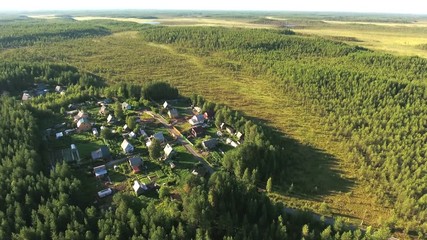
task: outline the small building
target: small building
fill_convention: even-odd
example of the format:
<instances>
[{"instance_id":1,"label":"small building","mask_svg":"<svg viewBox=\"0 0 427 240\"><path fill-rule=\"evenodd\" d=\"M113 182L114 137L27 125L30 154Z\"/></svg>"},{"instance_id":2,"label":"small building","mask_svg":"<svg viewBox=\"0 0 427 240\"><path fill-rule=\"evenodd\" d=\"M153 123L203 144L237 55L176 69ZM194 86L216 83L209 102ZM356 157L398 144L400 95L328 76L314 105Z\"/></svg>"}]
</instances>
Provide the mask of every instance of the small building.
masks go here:
<instances>
[{"instance_id":1,"label":"small building","mask_svg":"<svg viewBox=\"0 0 427 240\"><path fill-rule=\"evenodd\" d=\"M158 141L162 143L162 142L166 141L165 140L164 136L162 132L158 132L156 133L151 137L157 139Z\"/></svg>"},{"instance_id":2,"label":"small building","mask_svg":"<svg viewBox=\"0 0 427 240\"><path fill-rule=\"evenodd\" d=\"M208 150L212 149L216 147L218 143L218 140L215 138L211 138L213 139L206 140L202 142L202 146L206 149Z\"/></svg>"},{"instance_id":3,"label":"small building","mask_svg":"<svg viewBox=\"0 0 427 240\"><path fill-rule=\"evenodd\" d=\"M25 101L29 100L33 97L32 96L30 93L26 92L24 92L22 96L22 100Z\"/></svg>"},{"instance_id":4,"label":"small building","mask_svg":"<svg viewBox=\"0 0 427 240\"><path fill-rule=\"evenodd\" d=\"M65 91L65 88L63 86L57 85L55 88L55 92L59 92L58 93Z\"/></svg>"},{"instance_id":5,"label":"small building","mask_svg":"<svg viewBox=\"0 0 427 240\"><path fill-rule=\"evenodd\" d=\"M91 151L91 156L93 160L102 159L109 159L111 156L109 149L107 146L101 146L99 149L92 152Z\"/></svg>"},{"instance_id":6,"label":"small building","mask_svg":"<svg viewBox=\"0 0 427 240\"><path fill-rule=\"evenodd\" d=\"M174 108L168 111L168 116L172 119L178 118L179 115L177 109Z\"/></svg>"},{"instance_id":7,"label":"small building","mask_svg":"<svg viewBox=\"0 0 427 240\"><path fill-rule=\"evenodd\" d=\"M125 110L130 110L132 108L131 105L126 102L123 102L122 105L122 109Z\"/></svg>"},{"instance_id":8,"label":"small building","mask_svg":"<svg viewBox=\"0 0 427 240\"><path fill-rule=\"evenodd\" d=\"M163 108L166 109L168 109L170 106L166 100L163 104Z\"/></svg>"},{"instance_id":9,"label":"small building","mask_svg":"<svg viewBox=\"0 0 427 240\"><path fill-rule=\"evenodd\" d=\"M171 161L170 160L169 164L171 168L171 169L175 169L176 165Z\"/></svg>"},{"instance_id":10,"label":"small building","mask_svg":"<svg viewBox=\"0 0 427 240\"><path fill-rule=\"evenodd\" d=\"M80 162L80 157L79 152L75 144L71 144L70 147L71 158L70 161L73 161Z\"/></svg>"},{"instance_id":11,"label":"small building","mask_svg":"<svg viewBox=\"0 0 427 240\"><path fill-rule=\"evenodd\" d=\"M168 144L167 143L164 149L165 156L165 160L166 159L170 158L174 153L175 155L175 152L173 148Z\"/></svg>"},{"instance_id":12,"label":"small building","mask_svg":"<svg viewBox=\"0 0 427 240\"><path fill-rule=\"evenodd\" d=\"M87 131L91 129L92 125L88 119L86 118L80 118L77 123L77 130L78 132L82 132Z\"/></svg>"},{"instance_id":13,"label":"small building","mask_svg":"<svg viewBox=\"0 0 427 240\"><path fill-rule=\"evenodd\" d=\"M69 135L73 134L76 130L77 129L66 129L65 131L65 135Z\"/></svg>"},{"instance_id":14,"label":"small building","mask_svg":"<svg viewBox=\"0 0 427 240\"><path fill-rule=\"evenodd\" d=\"M124 153L130 153L134 151L134 147L128 142L129 141L125 139L125 141L124 139L121 145L122 150L123 148Z\"/></svg>"},{"instance_id":15,"label":"small building","mask_svg":"<svg viewBox=\"0 0 427 240\"><path fill-rule=\"evenodd\" d=\"M138 196L142 194L146 191L148 190L148 188L143 182L142 184L140 183L136 180L135 179L133 186L133 190L134 190L136 195Z\"/></svg>"},{"instance_id":16,"label":"small building","mask_svg":"<svg viewBox=\"0 0 427 240\"><path fill-rule=\"evenodd\" d=\"M74 121L76 122L80 120L82 118L88 118L88 113L87 115L84 111L80 110L77 115L74 116Z\"/></svg>"},{"instance_id":17,"label":"small building","mask_svg":"<svg viewBox=\"0 0 427 240\"><path fill-rule=\"evenodd\" d=\"M235 129L230 126L226 126L225 129L228 133L232 135L233 134L235 133Z\"/></svg>"},{"instance_id":18,"label":"small building","mask_svg":"<svg viewBox=\"0 0 427 240\"><path fill-rule=\"evenodd\" d=\"M147 133L142 129L139 129L139 132L140 134L144 139L148 137Z\"/></svg>"},{"instance_id":19,"label":"small building","mask_svg":"<svg viewBox=\"0 0 427 240\"><path fill-rule=\"evenodd\" d=\"M124 132L125 131L129 130L128 125L126 123L123 127Z\"/></svg>"},{"instance_id":20,"label":"small building","mask_svg":"<svg viewBox=\"0 0 427 240\"><path fill-rule=\"evenodd\" d=\"M195 106L193 109L195 112L200 113L202 112L202 109L199 107Z\"/></svg>"},{"instance_id":21,"label":"small building","mask_svg":"<svg viewBox=\"0 0 427 240\"><path fill-rule=\"evenodd\" d=\"M107 174L107 169L105 165L101 165L93 168L95 176L97 177L101 177Z\"/></svg>"},{"instance_id":22,"label":"small building","mask_svg":"<svg viewBox=\"0 0 427 240\"><path fill-rule=\"evenodd\" d=\"M109 114L107 118L107 123L113 123L115 121L113 115Z\"/></svg>"},{"instance_id":23,"label":"small building","mask_svg":"<svg viewBox=\"0 0 427 240\"><path fill-rule=\"evenodd\" d=\"M64 136L63 132L60 132L56 133L56 139L62 138Z\"/></svg>"},{"instance_id":24,"label":"small building","mask_svg":"<svg viewBox=\"0 0 427 240\"><path fill-rule=\"evenodd\" d=\"M204 135L205 131L205 129L204 128L200 126L195 126L197 127L193 127L191 130L191 134L195 137L200 137Z\"/></svg>"},{"instance_id":25,"label":"small building","mask_svg":"<svg viewBox=\"0 0 427 240\"><path fill-rule=\"evenodd\" d=\"M136 138L136 134L132 131L131 131L128 136L130 137L128 138Z\"/></svg>"},{"instance_id":26,"label":"small building","mask_svg":"<svg viewBox=\"0 0 427 240\"><path fill-rule=\"evenodd\" d=\"M226 139L226 144L228 144L236 148L238 145L238 144L229 138Z\"/></svg>"},{"instance_id":27,"label":"small building","mask_svg":"<svg viewBox=\"0 0 427 240\"><path fill-rule=\"evenodd\" d=\"M99 134L98 129L96 128L92 128L92 132L94 136L98 136Z\"/></svg>"},{"instance_id":28,"label":"small building","mask_svg":"<svg viewBox=\"0 0 427 240\"><path fill-rule=\"evenodd\" d=\"M102 105L99 111L100 116L101 115L104 115L108 113L108 109L106 105Z\"/></svg>"},{"instance_id":29,"label":"small building","mask_svg":"<svg viewBox=\"0 0 427 240\"><path fill-rule=\"evenodd\" d=\"M198 115L194 115L189 121L190 124L194 126L196 125L200 125L204 123L205 119L203 115L201 114L196 114Z\"/></svg>"},{"instance_id":30,"label":"small building","mask_svg":"<svg viewBox=\"0 0 427 240\"><path fill-rule=\"evenodd\" d=\"M71 110L76 110L77 106L75 104L71 104L71 102L68 106L68 109Z\"/></svg>"},{"instance_id":31,"label":"small building","mask_svg":"<svg viewBox=\"0 0 427 240\"><path fill-rule=\"evenodd\" d=\"M129 159L129 163L132 169L133 173L139 173L141 170L142 164L143 166L143 162L142 158L138 157L133 157Z\"/></svg>"},{"instance_id":32,"label":"small building","mask_svg":"<svg viewBox=\"0 0 427 240\"><path fill-rule=\"evenodd\" d=\"M102 190L98 192L98 196L101 198L111 195L113 192L111 188L107 188L107 189Z\"/></svg>"},{"instance_id":33,"label":"small building","mask_svg":"<svg viewBox=\"0 0 427 240\"><path fill-rule=\"evenodd\" d=\"M244 137L242 133L241 132L237 132L236 135L236 136L239 141L243 140L243 136Z\"/></svg>"}]
</instances>

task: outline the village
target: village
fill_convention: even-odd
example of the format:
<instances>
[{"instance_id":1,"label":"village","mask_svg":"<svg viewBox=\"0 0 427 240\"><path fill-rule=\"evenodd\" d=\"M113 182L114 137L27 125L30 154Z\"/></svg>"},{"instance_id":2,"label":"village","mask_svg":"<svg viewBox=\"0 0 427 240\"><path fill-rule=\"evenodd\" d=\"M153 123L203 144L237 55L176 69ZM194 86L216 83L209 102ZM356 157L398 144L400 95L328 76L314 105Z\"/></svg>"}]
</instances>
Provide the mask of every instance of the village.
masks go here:
<instances>
[{"instance_id":1,"label":"village","mask_svg":"<svg viewBox=\"0 0 427 240\"><path fill-rule=\"evenodd\" d=\"M164 101L160 103L151 101L145 107L133 100L120 101L115 98L105 98L73 103L62 109L54 123L44 130L43 140L47 143L51 169L58 163L65 162L74 167L79 177L87 187L83 191L95 202L107 203L110 196L119 191L144 197L158 198L159 189L164 186L171 190L170 198L179 198L179 193L172 190L180 184L180 180L191 174L202 177L213 173L221 164L221 159L226 152L240 145L243 140L243 134L224 123L217 127L214 122L215 114L213 110L205 110L198 106L192 106L190 101L185 98ZM54 90L59 94L64 94L62 87L58 86ZM28 91L23 93L28 96Z\"/></svg>"}]
</instances>

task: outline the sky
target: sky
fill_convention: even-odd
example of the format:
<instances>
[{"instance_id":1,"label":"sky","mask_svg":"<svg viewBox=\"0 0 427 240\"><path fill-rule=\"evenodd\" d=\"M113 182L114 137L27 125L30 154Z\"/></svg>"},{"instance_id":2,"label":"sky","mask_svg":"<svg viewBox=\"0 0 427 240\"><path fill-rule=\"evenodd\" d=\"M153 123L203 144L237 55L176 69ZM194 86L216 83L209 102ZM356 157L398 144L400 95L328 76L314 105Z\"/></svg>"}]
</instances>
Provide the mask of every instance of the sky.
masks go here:
<instances>
[{"instance_id":1,"label":"sky","mask_svg":"<svg viewBox=\"0 0 427 240\"><path fill-rule=\"evenodd\" d=\"M148 9L152 10L156 9L161 10L165 9L170 10L271 10L294 11L323 11L346 12L390 13L427 14L427 0L332 0L245 0L170 0L154 0L150 1L146 0L58 0L54 1L50 0L0 0L0 11L29 11L52 10L91 10L120 9Z\"/></svg>"}]
</instances>

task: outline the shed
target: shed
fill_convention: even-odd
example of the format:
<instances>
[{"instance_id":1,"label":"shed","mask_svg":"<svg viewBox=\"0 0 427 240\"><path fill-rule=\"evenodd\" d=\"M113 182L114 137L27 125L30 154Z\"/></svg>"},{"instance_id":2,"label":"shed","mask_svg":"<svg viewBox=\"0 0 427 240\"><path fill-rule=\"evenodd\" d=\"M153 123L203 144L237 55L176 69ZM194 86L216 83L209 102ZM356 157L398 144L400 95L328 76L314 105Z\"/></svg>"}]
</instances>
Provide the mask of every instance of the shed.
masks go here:
<instances>
[{"instance_id":1,"label":"shed","mask_svg":"<svg viewBox=\"0 0 427 240\"><path fill-rule=\"evenodd\" d=\"M26 92L24 92L22 96L22 100L24 101L28 100L32 98L32 95L30 93Z\"/></svg>"},{"instance_id":2,"label":"shed","mask_svg":"<svg viewBox=\"0 0 427 240\"><path fill-rule=\"evenodd\" d=\"M128 142L129 141L125 139L125 141L124 139L121 145L121 147L125 153L130 153L134 151L134 147Z\"/></svg>"},{"instance_id":3,"label":"shed","mask_svg":"<svg viewBox=\"0 0 427 240\"><path fill-rule=\"evenodd\" d=\"M204 118L210 120L214 119L215 112L212 110L206 110L208 111L204 112Z\"/></svg>"},{"instance_id":4,"label":"shed","mask_svg":"<svg viewBox=\"0 0 427 240\"><path fill-rule=\"evenodd\" d=\"M167 143L164 149L165 157L166 159L172 156L175 152L173 148L168 144Z\"/></svg>"},{"instance_id":5,"label":"shed","mask_svg":"<svg viewBox=\"0 0 427 240\"><path fill-rule=\"evenodd\" d=\"M148 136L146 132L142 129L139 129L140 135L144 137L145 138L149 137Z\"/></svg>"},{"instance_id":6,"label":"shed","mask_svg":"<svg viewBox=\"0 0 427 240\"><path fill-rule=\"evenodd\" d=\"M56 139L62 138L64 136L63 132L60 132L56 133Z\"/></svg>"},{"instance_id":7,"label":"shed","mask_svg":"<svg viewBox=\"0 0 427 240\"><path fill-rule=\"evenodd\" d=\"M58 85L55 87L55 91L59 93L65 90L66 89L62 86Z\"/></svg>"},{"instance_id":8,"label":"shed","mask_svg":"<svg viewBox=\"0 0 427 240\"><path fill-rule=\"evenodd\" d=\"M170 106L166 100L163 104L163 108L166 109L168 109Z\"/></svg>"},{"instance_id":9,"label":"shed","mask_svg":"<svg viewBox=\"0 0 427 240\"><path fill-rule=\"evenodd\" d=\"M98 130L96 129L98 128L92 128L92 132L94 136L98 136L99 134Z\"/></svg>"},{"instance_id":10,"label":"shed","mask_svg":"<svg viewBox=\"0 0 427 240\"><path fill-rule=\"evenodd\" d=\"M105 165L101 165L93 168L94 172L94 173L96 177L101 177L107 174L107 169Z\"/></svg>"},{"instance_id":11,"label":"shed","mask_svg":"<svg viewBox=\"0 0 427 240\"><path fill-rule=\"evenodd\" d=\"M108 109L106 105L105 105L101 106L101 107L99 111L99 114L104 115L108 112Z\"/></svg>"},{"instance_id":12,"label":"shed","mask_svg":"<svg viewBox=\"0 0 427 240\"><path fill-rule=\"evenodd\" d=\"M98 192L98 196L101 198L111 195L113 192L111 188L107 188L107 189L102 190Z\"/></svg>"},{"instance_id":13,"label":"shed","mask_svg":"<svg viewBox=\"0 0 427 240\"><path fill-rule=\"evenodd\" d=\"M113 123L114 122L114 118L113 115L109 114L107 118L107 123Z\"/></svg>"},{"instance_id":14,"label":"shed","mask_svg":"<svg viewBox=\"0 0 427 240\"><path fill-rule=\"evenodd\" d=\"M84 111L80 110L77 115L74 116L74 121L76 122L82 118L88 118L88 116Z\"/></svg>"},{"instance_id":15,"label":"shed","mask_svg":"<svg viewBox=\"0 0 427 240\"><path fill-rule=\"evenodd\" d=\"M239 141L243 140L243 134L240 132L238 132L237 131L236 136Z\"/></svg>"},{"instance_id":16,"label":"shed","mask_svg":"<svg viewBox=\"0 0 427 240\"><path fill-rule=\"evenodd\" d=\"M131 138L135 138L136 136L136 135L132 130L129 134L130 139Z\"/></svg>"}]
</instances>

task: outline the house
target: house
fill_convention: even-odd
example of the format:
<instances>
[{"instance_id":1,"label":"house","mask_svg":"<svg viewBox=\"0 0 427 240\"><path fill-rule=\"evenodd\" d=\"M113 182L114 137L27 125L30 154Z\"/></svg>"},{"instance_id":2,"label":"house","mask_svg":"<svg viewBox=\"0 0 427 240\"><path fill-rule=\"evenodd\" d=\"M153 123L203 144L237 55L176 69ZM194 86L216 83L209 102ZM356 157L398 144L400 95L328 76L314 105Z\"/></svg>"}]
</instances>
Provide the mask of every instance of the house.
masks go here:
<instances>
[{"instance_id":1,"label":"house","mask_svg":"<svg viewBox=\"0 0 427 240\"><path fill-rule=\"evenodd\" d=\"M121 145L121 147L125 153L130 153L134 151L134 147L125 139L125 141L124 139Z\"/></svg>"},{"instance_id":2,"label":"house","mask_svg":"<svg viewBox=\"0 0 427 240\"><path fill-rule=\"evenodd\" d=\"M162 132L158 132L156 133L151 137L156 139L160 142L164 142L165 140L164 136Z\"/></svg>"},{"instance_id":3,"label":"house","mask_svg":"<svg viewBox=\"0 0 427 240\"><path fill-rule=\"evenodd\" d=\"M167 159L172 156L175 152L173 148L168 144L167 143L164 149L165 157L165 159Z\"/></svg>"},{"instance_id":4,"label":"house","mask_svg":"<svg viewBox=\"0 0 427 240\"><path fill-rule=\"evenodd\" d=\"M58 93L65 91L65 88L59 85L58 84L55 88L55 92L59 92Z\"/></svg>"},{"instance_id":5,"label":"house","mask_svg":"<svg viewBox=\"0 0 427 240\"><path fill-rule=\"evenodd\" d=\"M32 95L30 93L26 92L24 92L22 96L22 100L25 101L26 101L32 98Z\"/></svg>"},{"instance_id":6,"label":"house","mask_svg":"<svg viewBox=\"0 0 427 240\"><path fill-rule=\"evenodd\" d=\"M148 137L147 133L142 129L139 129L140 134L144 139Z\"/></svg>"},{"instance_id":7,"label":"house","mask_svg":"<svg viewBox=\"0 0 427 240\"><path fill-rule=\"evenodd\" d=\"M91 151L91 156L93 160L102 159L107 159L111 157L111 155L108 147L106 146L101 146L99 149L92 152Z\"/></svg>"},{"instance_id":8,"label":"house","mask_svg":"<svg viewBox=\"0 0 427 240\"><path fill-rule=\"evenodd\" d=\"M109 114L107 118L107 123L113 123L114 122L114 118L113 115Z\"/></svg>"},{"instance_id":9,"label":"house","mask_svg":"<svg viewBox=\"0 0 427 240\"><path fill-rule=\"evenodd\" d=\"M243 140L243 134L240 132L238 132L237 131L236 136L239 141Z\"/></svg>"},{"instance_id":10,"label":"house","mask_svg":"<svg viewBox=\"0 0 427 240\"><path fill-rule=\"evenodd\" d=\"M203 115L201 114L196 114L198 115L194 115L189 121L190 124L194 126L195 125L200 125L204 123L204 119L205 120Z\"/></svg>"},{"instance_id":11,"label":"house","mask_svg":"<svg viewBox=\"0 0 427 240\"><path fill-rule=\"evenodd\" d=\"M80 118L77 123L77 130L78 132L82 132L87 131L91 129L92 125L88 119L89 118Z\"/></svg>"},{"instance_id":12,"label":"house","mask_svg":"<svg viewBox=\"0 0 427 240\"><path fill-rule=\"evenodd\" d=\"M126 123L123 127L124 132L125 131L129 130L128 125Z\"/></svg>"},{"instance_id":13,"label":"house","mask_svg":"<svg viewBox=\"0 0 427 240\"><path fill-rule=\"evenodd\" d=\"M97 177L101 177L107 174L107 169L105 165L101 165L93 168L95 176Z\"/></svg>"},{"instance_id":14,"label":"house","mask_svg":"<svg viewBox=\"0 0 427 240\"><path fill-rule=\"evenodd\" d=\"M99 134L98 130L96 129L98 128L92 128L92 132L94 136L98 136Z\"/></svg>"},{"instance_id":15,"label":"house","mask_svg":"<svg viewBox=\"0 0 427 240\"><path fill-rule=\"evenodd\" d=\"M208 150L212 149L216 147L218 143L218 140L215 138L211 138L213 139L206 140L202 142L202 146L206 149Z\"/></svg>"},{"instance_id":16,"label":"house","mask_svg":"<svg viewBox=\"0 0 427 240\"><path fill-rule=\"evenodd\" d=\"M106 105L105 105L101 106L101 107L99 111L100 116L101 115L106 115L104 114L108 113L108 109Z\"/></svg>"},{"instance_id":17,"label":"house","mask_svg":"<svg viewBox=\"0 0 427 240\"><path fill-rule=\"evenodd\" d=\"M133 157L129 159L129 163L133 171L133 173L139 173L141 170L142 164L143 166L143 162L142 158L138 157Z\"/></svg>"},{"instance_id":18,"label":"house","mask_svg":"<svg viewBox=\"0 0 427 240\"><path fill-rule=\"evenodd\" d=\"M131 105L126 102L123 102L122 105L122 109L125 110L130 110L132 108Z\"/></svg>"},{"instance_id":19,"label":"house","mask_svg":"<svg viewBox=\"0 0 427 240\"><path fill-rule=\"evenodd\" d=\"M82 118L88 118L88 116L84 111L80 110L77 115L74 116L74 121L76 122L80 120Z\"/></svg>"},{"instance_id":20,"label":"house","mask_svg":"<svg viewBox=\"0 0 427 240\"><path fill-rule=\"evenodd\" d=\"M166 109L168 109L170 106L166 100L163 104L163 108Z\"/></svg>"},{"instance_id":21,"label":"house","mask_svg":"<svg viewBox=\"0 0 427 240\"><path fill-rule=\"evenodd\" d=\"M128 136L131 138L136 138L136 134L132 131L133 132L130 132Z\"/></svg>"},{"instance_id":22,"label":"house","mask_svg":"<svg viewBox=\"0 0 427 240\"><path fill-rule=\"evenodd\" d=\"M203 114L205 119L210 120L214 119L214 112L213 110L209 110L207 111Z\"/></svg>"},{"instance_id":23,"label":"house","mask_svg":"<svg viewBox=\"0 0 427 240\"><path fill-rule=\"evenodd\" d=\"M191 134L195 137L199 137L203 136L205 131L203 127L199 126L195 126L197 127L193 127L191 130Z\"/></svg>"},{"instance_id":24,"label":"house","mask_svg":"<svg viewBox=\"0 0 427 240\"><path fill-rule=\"evenodd\" d=\"M113 192L111 188L107 188L107 189L102 190L98 192L98 196L101 198L111 195Z\"/></svg>"},{"instance_id":25,"label":"house","mask_svg":"<svg viewBox=\"0 0 427 240\"><path fill-rule=\"evenodd\" d=\"M177 109L174 108L168 111L168 115L171 119L174 118L178 118L179 115Z\"/></svg>"},{"instance_id":26,"label":"house","mask_svg":"<svg viewBox=\"0 0 427 240\"><path fill-rule=\"evenodd\" d=\"M143 182L142 184L140 183L136 180L135 179L133 186L133 188L137 196L141 195L143 193L148 190L148 188Z\"/></svg>"}]
</instances>

